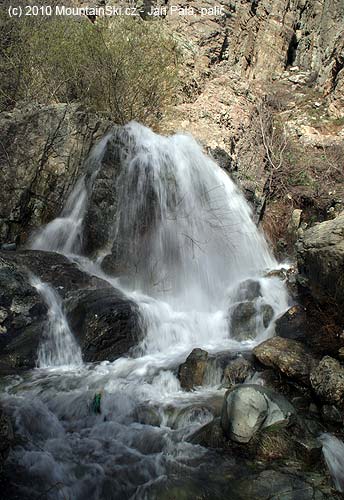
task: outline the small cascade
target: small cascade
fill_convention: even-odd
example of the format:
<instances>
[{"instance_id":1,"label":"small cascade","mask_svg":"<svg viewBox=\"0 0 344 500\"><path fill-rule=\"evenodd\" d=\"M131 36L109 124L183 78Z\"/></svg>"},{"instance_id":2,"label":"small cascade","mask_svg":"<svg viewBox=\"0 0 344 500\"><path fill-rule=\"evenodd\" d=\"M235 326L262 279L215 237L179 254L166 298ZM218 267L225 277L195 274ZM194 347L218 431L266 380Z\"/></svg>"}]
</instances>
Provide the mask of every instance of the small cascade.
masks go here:
<instances>
[{"instance_id":1,"label":"small cascade","mask_svg":"<svg viewBox=\"0 0 344 500\"><path fill-rule=\"evenodd\" d=\"M334 436L328 433L324 433L319 437L323 445L323 449L322 449L325 460L334 482L336 489L340 492L344 492L344 443L340 440Z\"/></svg>"},{"instance_id":2,"label":"small cascade","mask_svg":"<svg viewBox=\"0 0 344 500\"><path fill-rule=\"evenodd\" d=\"M36 278L32 278L32 283L44 300L48 307L48 319L44 338L39 347L38 354L38 366L41 368L46 368L64 366L69 366L73 367L82 365L82 360L81 351L71 331L66 317L63 311L61 299L52 287Z\"/></svg>"},{"instance_id":3,"label":"small cascade","mask_svg":"<svg viewBox=\"0 0 344 500\"><path fill-rule=\"evenodd\" d=\"M51 251L61 253L65 255L82 253L83 241L83 223L88 201L88 189L87 184L91 185L100 166L110 136L108 133L92 150L86 162L86 169L90 174L86 181L86 175L81 177L72 191L60 216L53 220L32 236L30 243L30 248L36 250Z\"/></svg>"}]
</instances>

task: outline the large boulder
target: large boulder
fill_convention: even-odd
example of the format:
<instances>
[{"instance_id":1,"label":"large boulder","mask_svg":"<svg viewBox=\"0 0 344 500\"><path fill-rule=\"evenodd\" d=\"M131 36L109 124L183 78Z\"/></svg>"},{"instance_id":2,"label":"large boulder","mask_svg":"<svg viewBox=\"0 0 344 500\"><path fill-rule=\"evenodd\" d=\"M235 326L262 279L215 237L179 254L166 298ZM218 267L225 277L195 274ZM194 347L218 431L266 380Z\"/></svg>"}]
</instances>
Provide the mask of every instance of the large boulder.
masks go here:
<instances>
[{"instance_id":1,"label":"large boulder","mask_svg":"<svg viewBox=\"0 0 344 500\"><path fill-rule=\"evenodd\" d=\"M312 387L319 397L324 401L328 403L338 405L344 408L344 367L340 362L326 355L312 371L310 375L310 379Z\"/></svg>"},{"instance_id":2,"label":"large boulder","mask_svg":"<svg viewBox=\"0 0 344 500\"><path fill-rule=\"evenodd\" d=\"M265 429L275 425L284 426L288 426L292 421L295 411L292 405L282 396L276 392L268 388L257 385L246 384L242 384L227 393L225 397L222 410L221 423L223 429L227 436L232 440L241 443L247 443L261 429Z\"/></svg>"},{"instance_id":3,"label":"large boulder","mask_svg":"<svg viewBox=\"0 0 344 500\"><path fill-rule=\"evenodd\" d=\"M0 243L12 242L19 237L24 241L32 230L56 217L60 212L77 180L84 172L86 159L91 148L110 126L109 122L95 113L87 112L80 106L75 104L54 104L47 106L27 107L0 114L0 134L1 138L0 157L0 181L2 188L0 203Z\"/></svg>"},{"instance_id":4,"label":"large boulder","mask_svg":"<svg viewBox=\"0 0 344 500\"><path fill-rule=\"evenodd\" d=\"M70 293L65 303L68 321L72 330L80 345L84 361L98 361L107 360L112 361L125 354L137 344L142 335L142 326L138 306L121 292L113 288L101 288L103 289L82 290Z\"/></svg>"},{"instance_id":5,"label":"large boulder","mask_svg":"<svg viewBox=\"0 0 344 500\"><path fill-rule=\"evenodd\" d=\"M56 253L26 250L21 252L0 252L0 372L7 373L20 368L32 368L36 365L38 348L46 327L48 309L44 299L32 283L33 277L37 277L54 288L64 301L73 334L77 337L81 347L84 361L112 360L125 353L136 344L141 330L138 307L119 291L110 286L107 282L82 271L77 265L61 255Z\"/></svg>"},{"instance_id":6,"label":"large boulder","mask_svg":"<svg viewBox=\"0 0 344 500\"><path fill-rule=\"evenodd\" d=\"M320 223L305 231L303 236L297 246L299 271L306 281L314 297L320 302L328 302L337 304L339 310L343 311L344 301L344 288L343 284L344 268L344 213L342 213L334 219Z\"/></svg>"},{"instance_id":7,"label":"large boulder","mask_svg":"<svg viewBox=\"0 0 344 500\"><path fill-rule=\"evenodd\" d=\"M294 340L278 337L274 337L263 342L254 348L253 352L259 361L266 366L276 369L286 376L294 379L308 385L310 373L313 368L316 364L316 361L300 342Z\"/></svg>"}]
</instances>

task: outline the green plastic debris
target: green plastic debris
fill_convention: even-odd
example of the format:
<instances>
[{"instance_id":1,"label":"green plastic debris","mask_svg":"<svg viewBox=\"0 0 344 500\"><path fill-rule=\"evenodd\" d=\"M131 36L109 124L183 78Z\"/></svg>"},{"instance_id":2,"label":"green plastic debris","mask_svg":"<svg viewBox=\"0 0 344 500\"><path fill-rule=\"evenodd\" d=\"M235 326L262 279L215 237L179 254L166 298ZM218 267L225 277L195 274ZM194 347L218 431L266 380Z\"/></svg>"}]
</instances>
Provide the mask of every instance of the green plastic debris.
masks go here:
<instances>
[{"instance_id":1,"label":"green plastic debris","mask_svg":"<svg viewBox=\"0 0 344 500\"><path fill-rule=\"evenodd\" d=\"M96 393L93 399L92 404L92 409L93 413L98 414L102 413L101 412L101 400L102 394L100 393Z\"/></svg>"}]
</instances>

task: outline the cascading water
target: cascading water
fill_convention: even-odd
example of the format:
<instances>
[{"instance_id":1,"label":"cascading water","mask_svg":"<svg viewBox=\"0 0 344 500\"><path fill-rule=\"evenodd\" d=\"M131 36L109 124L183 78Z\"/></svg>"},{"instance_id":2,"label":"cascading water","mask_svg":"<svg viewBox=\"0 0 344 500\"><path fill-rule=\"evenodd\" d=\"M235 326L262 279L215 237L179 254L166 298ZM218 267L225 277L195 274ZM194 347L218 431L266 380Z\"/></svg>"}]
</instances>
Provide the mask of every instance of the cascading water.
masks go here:
<instances>
[{"instance_id":1,"label":"cascading water","mask_svg":"<svg viewBox=\"0 0 344 500\"><path fill-rule=\"evenodd\" d=\"M328 467L331 473L336 489L340 492L344 492L344 442L332 435L327 433L323 433L320 437L320 441L322 442L323 446L323 454Z\"/></svg>"},{"instance_id":2,"label":"cascading water","mask_svg":"<svg viewBox=\"0 0 344 500\"><path fill-rule=\"evenodd\" d=\"M228 498L230 493L220 477L210 478L211 470L218 472L226 463L200 447L186 442L183 438L212 418L207 406L208 398L223 397L216 381L208 380L209 385L191 393L182 392L176 374L177 368L194 347L202 347L213 353L224 350L244 350L273 332L273 321L268 326L261 317L263 306L269 307L275 318L287 308L288 298L284 285L278 279L265 276L267 270L278 267L264 238L252 222L250 208L229 177L202 150L192 136L179 134L172 137L161 137L141 125L133 123L107 136L92 153L93 172L89 180L80 179L61 217L47 225L32 241L32 248L61 252L77 262L83 270L107 280L113 286L118 287L138 304L145 326L145 337L132 355L109 363L83 365L66 372L36 370L30 377L11 383L5 403L16 419L17 430L28 444L11 455L13 466L25 471L35 482L20 482L20 489L31 498L67 499L155 499L157 491L168 486L173 477L201 482L210 493L210 498ZM108 233L110 237L103 249L98 249L98 259L92 261L81 255L83 234L95 177L100 168L105 150L118 140L126 145L120 152L120 172L113 189L117 192L118 208ZM70 343L73 338L63 315L61 302L51 289L40 283L38 287L49 306L50 335L39 351L40 366L75 365L78 355ZM242 342L231 338L231 309L249 302L256 314L254 320L254 338ZM104 272L113 260L122 264L124 271L119 278L110 277ZM252 297L244 291L249 278L258 292ZM92 411L92 401L97 396L101 401L101 413Z\"/></svg>"},{"instance_id":3,"label":"cascading water","mask_svg":"<svg viewBox=\"0 0 344 500\"><path fill-rule=\"evenodd\" d=\"M56 292L47 284L41 282L36 276L31 280L32 284L42 296L48 307L48 318L45 335L40 344L38 352L38 366L42 368L67 366L65 367L74 367L82 365L81 351L74 338L63 310L62 301Z\"/></svg>"}]
</instances>

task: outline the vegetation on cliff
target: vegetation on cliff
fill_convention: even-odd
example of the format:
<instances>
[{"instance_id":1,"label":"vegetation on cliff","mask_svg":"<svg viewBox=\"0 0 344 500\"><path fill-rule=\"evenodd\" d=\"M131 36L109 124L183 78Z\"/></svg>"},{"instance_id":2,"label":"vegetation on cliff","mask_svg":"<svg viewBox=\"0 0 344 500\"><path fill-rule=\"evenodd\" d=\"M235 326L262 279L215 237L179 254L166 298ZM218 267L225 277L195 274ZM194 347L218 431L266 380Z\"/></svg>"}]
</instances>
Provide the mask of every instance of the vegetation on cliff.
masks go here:
<instances>
[{"instance_id":1,"label":"vegetation on cliff","mask_svg":"<svg viewBox=\"0 0 344 500\"><path fill-rule=\"evenodd\" d=\"M105 112L117 123L123 124L133 119L149 125L154 124L168 104L172 101L177 81L178 53L175 42L160 22L147 23L138 18L123 16L99 20L94 25L86 18L26 17L20 20L9 18L6 12L2 12L0 32L2 42L0 46L0 59L4 75L0 85L0 109L10 109L21 102L46 104L60 102L67 103L76 101L100 112Z\"/></svg>"}]
</instances>

